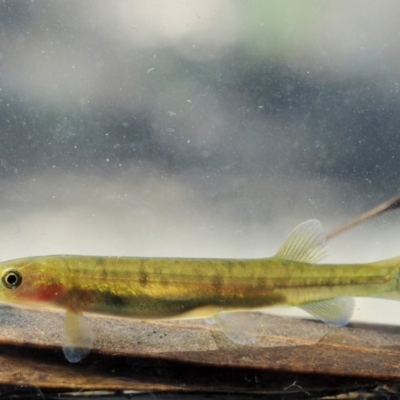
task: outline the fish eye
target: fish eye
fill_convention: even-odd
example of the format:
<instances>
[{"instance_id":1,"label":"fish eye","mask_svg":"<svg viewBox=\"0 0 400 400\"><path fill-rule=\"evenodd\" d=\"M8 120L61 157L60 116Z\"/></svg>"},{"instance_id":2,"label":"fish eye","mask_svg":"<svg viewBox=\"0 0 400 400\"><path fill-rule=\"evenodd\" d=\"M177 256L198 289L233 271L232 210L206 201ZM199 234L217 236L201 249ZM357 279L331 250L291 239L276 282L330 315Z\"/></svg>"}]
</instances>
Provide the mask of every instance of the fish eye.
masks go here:
<instances>
[{"instance_id":1,"label":"fish eye","mask_svg":"<svg viewBox=\"0 0 400 400\"><path fill-rule=\"evenodd\" d=\"M19 271L15 270L9 270L5 271L1 279L5 287L9 289L15 289L19 287L21 285L22 281L22 276Z\"/></svg>"}]
</instances>

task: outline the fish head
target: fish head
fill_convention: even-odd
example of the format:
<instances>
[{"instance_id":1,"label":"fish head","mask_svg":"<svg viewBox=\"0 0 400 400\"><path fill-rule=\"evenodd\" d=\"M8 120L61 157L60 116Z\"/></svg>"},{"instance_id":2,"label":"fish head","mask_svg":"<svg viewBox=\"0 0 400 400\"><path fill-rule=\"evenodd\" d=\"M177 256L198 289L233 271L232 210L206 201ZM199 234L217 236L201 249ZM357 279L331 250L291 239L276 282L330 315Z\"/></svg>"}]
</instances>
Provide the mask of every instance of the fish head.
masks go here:
<instances>
[{"instance_id":1,"label":"fish head","mask_svg":"<svg viewBox=\"0 0 400 400\"><path fill-rule=\"evenodd\" d=\"M56 302L63 296L65 292L61 274L58 272L47 263L43 263L42 258L25 258L0 263L0 303L23 305L32 305L39 303L48 305Z\"/></svg>"}]
</instances>

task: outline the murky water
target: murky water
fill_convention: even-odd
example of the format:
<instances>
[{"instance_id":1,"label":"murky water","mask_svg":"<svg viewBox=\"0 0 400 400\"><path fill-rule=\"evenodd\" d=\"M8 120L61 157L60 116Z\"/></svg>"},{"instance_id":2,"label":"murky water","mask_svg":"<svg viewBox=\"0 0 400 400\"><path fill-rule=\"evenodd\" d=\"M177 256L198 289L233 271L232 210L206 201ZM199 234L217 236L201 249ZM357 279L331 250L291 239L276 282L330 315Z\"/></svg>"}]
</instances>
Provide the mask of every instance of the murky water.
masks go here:
<instances>
[{"instance_id":1,"label":"murky water","mask_svg":"<svg viewBox=\"0 0 400 400\"><path fill-rule=\"evenodd\" d=\"M399 192L400 185L399 162L400 147L398 14L399 3L388 0L382 4L371 1L327 2L302 1L170 0L163 2L149 0L79 1L57 2L41 0L35 2L6 0L0 3L0 260L39 255L66 254L162 257L208 257L247 258L272 256L293 228L309 218L319 218L327 232ZM365 223L331 240L328 262L353 263L378 260L399 256L400 211L393 211ZM373 299L358 299L353 320L400 325L400 303ZM273 313L303 315L299 310L276 309Z\"/></svg>"}]
</instances>

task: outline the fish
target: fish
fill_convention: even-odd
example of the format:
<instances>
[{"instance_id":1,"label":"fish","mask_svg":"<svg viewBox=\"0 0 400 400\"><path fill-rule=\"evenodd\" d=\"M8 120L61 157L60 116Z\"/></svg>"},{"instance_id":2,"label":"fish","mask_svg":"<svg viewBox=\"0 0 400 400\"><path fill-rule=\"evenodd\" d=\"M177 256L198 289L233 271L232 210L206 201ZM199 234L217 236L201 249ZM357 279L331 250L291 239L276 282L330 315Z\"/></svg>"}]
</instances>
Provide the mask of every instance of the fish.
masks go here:
<instances>
[{"instance_id":1,"label":"fish","mask_svg":"<svg viewBox=\"0 0 400 400\"><path fill-rule=\"evenodd\" d=\"M328 255L328 244L321 224L316 218L302 223L293 230L275 255L269 258L239 259L105 257L99 256L61 255L39 256L0 262L0 303L13 306L46 309L62 309L66 311L62 346L65 357L70 362L76 363L84 359L93 347L93 334L86 315L90 314L138 320L211 319L216 322L227 337L236 343L247 344L255 341L246 333L251 331L251 326L244 326L246 319L234 319L254 311L263 311L274 306L298 306L322 322L335 326L346 325L351 319L354 308L354 297L379 297L393 299L399 299L400 257L366 264L316 264Z\"/></svg>"}]
</instances>

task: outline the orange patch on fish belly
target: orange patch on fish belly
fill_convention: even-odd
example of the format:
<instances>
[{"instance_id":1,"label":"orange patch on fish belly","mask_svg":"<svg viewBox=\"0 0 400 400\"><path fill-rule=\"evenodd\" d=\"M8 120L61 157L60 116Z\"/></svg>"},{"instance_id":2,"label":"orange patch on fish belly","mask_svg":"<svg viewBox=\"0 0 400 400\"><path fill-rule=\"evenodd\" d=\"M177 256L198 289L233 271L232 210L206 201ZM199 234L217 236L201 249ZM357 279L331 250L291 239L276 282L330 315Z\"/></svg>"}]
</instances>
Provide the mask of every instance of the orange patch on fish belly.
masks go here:
<instances>
[{"instance_id":1,"label":"orange patch on fish belly","mask_svg":"<svg viewBox=\"0 0 400 400\"><path fill-rule=\"evenodd\" d=\"M53 285L49 285L44 287L39 291L37 293L32 300L41 301L41 302L54 300L65 293L65 288L63 285L59 284L55 284Z\"/></svg>"}]
</instances>

